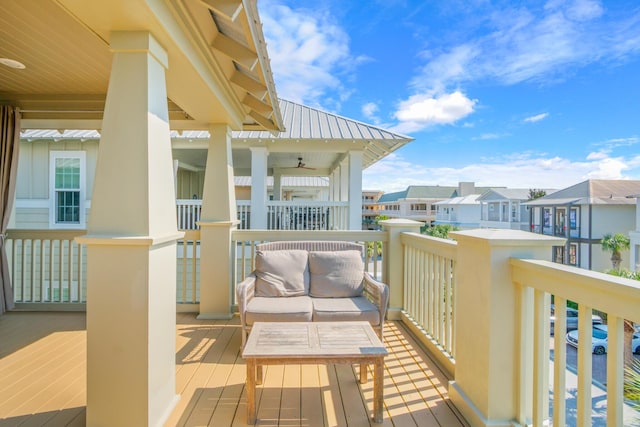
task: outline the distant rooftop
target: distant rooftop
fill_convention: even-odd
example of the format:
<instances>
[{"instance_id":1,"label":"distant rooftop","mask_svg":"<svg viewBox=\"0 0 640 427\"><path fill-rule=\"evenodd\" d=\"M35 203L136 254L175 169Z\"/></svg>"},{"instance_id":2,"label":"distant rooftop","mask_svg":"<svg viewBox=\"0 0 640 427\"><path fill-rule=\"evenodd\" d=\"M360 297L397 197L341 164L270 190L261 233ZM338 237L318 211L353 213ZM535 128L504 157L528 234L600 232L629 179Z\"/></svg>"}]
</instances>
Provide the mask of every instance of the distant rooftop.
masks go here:
<instances>
[{"instance_id":1,"label":"distant rooftop","mask_svg":"<svg viewBox=\"0 0 640 427\"><path fill-rule=\"evenodd\" d=\"M532 201L525 203L528 205L533 206L569 204L576 205L632 205L636 203L634 198L628 197L640 193L640 180L612 180L592 179L587 180Z\"/></svg>"},{"instance_id":2,"label":"distant rooftop","mask_svg":"<svg viewBox=\"0 0 640 427\"><path fill-rule=\"evenodd\" d=\"M392 193L387 193L381 196L378 203L393 202L404 199L448 199L461 196L461 192L460 185L456 186L409 186L406 190ZM504 187L476 187L472 185L464 185L467 184L473 184L471 183L461 183L463 187L464 187L473 194L481 194L490 189L502 188Z\"/></svg>"}]
</instances>

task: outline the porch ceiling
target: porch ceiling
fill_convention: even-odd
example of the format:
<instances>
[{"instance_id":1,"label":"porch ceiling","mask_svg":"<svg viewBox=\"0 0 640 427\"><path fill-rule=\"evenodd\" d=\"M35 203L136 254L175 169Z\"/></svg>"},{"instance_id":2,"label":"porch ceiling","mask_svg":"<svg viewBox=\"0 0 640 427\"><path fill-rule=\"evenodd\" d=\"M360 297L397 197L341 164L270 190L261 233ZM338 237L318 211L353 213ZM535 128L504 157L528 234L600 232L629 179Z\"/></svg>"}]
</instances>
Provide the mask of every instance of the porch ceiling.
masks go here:
<instances>
[{"instance_id":1,"label":"porch ceiling","mask_svg":"<svg viewBox=\"0 0 640 427\"><path fill-rule=\"evenodd\" d=\"M3 12L0 16L0 57L15 60L25 65L23 70L0 65L0 103L17 104L23 111L23 128L70 129L100 129L111 65L110 36L113 31L150 31L169 53L169 66L166 76L169 109L172 128L206 129L209 123L229 122L235 129L281 129L281 118L257 11L253 2L232 1L220 2L193 0L146 1L138 0L84 1L80 0L25 0L21 1L2 1Z\"/></svg>"}]
</instances>

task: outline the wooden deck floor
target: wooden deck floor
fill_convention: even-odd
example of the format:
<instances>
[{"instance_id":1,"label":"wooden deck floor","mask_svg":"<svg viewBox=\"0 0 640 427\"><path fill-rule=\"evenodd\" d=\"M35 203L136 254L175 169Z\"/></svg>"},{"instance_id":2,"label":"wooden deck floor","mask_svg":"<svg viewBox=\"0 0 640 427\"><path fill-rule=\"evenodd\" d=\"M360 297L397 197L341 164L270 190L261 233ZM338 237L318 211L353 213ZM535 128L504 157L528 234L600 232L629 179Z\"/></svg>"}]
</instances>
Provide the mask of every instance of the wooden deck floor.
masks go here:
<instances>
[{"instance_id":1,"label":"wooden deck floor","mask_svg":"<svg viewBox=\"0 0 640 427\"><path fill-rule=\"evenodd\" d=\"M374 425L397 426L463 426L467 424L447 398L447 379L399 323L389 321L385 332L385 343L390 353L385 360L385 419L383 424L373 424L369 419L372 408L372 381L360 387L357 380L357 368L343 365L266 366L264 384L257 390L258 426L367 426ZM85 426L86 339L85 317L83 313L13 313L0 316L0 426ZM165 426L246 426L246 409L244 392L245 366L240 355L240 331L238 318L227 321L200 321L191 314L179 314L177 320L176 383L181 399Z\"/></svg>"}]
</instances>

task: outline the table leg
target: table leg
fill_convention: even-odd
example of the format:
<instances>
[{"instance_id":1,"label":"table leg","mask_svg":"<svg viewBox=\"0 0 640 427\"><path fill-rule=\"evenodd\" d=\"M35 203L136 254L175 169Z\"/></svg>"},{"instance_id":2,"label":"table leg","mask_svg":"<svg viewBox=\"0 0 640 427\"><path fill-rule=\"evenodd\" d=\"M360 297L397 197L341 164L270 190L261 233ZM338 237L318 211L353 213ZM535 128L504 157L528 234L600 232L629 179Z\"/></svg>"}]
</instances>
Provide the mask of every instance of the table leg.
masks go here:
<instances>
[{"instance_id":1,"label":"table leg","mask_svg":"<svg viewBox=\"0 0 640 427\"><path fill-rule=\"evenodd\" d=\"M256 383L256 363L255 359L249 359L246 359L247 374L246 375L246 384L247 406L247 424L254 425L256 422L256 409L255 405Z\"/></svg>"},{"instance_id":2,"label":"table leg","mask_svg":"<svg viewBox=\"0 0 640 427\"><path fill-rule=\"evenodd\" d=\"M368 365L365 363L361 363L360 366L360 384L366 384L368 380L367 377L368 371Z\"/></svg>"},{"instance_id":3,"label":"table leg","mask_svg":"<svg viewBox=\"0 0 640 427\"><path fill-rule=\"evenodd\" d=\"M257 372L257 378L256 383L260 385L263 383L263 366L258 364L257 364L256 368Z\"/></svg>"},{"instance_id":4,"label":"table leg","mask_svg":"<svg viewBox=\"0 0 640 427\"><path fill-rule=\"evenodd\" d=\"M373 418L374 422L378 423L382 423L383 419L383 402L384 380L384 369L383 358L381 357L376 359L374 365L374 399L373 406L374 414Z\"/></svg>"}]
</instances>

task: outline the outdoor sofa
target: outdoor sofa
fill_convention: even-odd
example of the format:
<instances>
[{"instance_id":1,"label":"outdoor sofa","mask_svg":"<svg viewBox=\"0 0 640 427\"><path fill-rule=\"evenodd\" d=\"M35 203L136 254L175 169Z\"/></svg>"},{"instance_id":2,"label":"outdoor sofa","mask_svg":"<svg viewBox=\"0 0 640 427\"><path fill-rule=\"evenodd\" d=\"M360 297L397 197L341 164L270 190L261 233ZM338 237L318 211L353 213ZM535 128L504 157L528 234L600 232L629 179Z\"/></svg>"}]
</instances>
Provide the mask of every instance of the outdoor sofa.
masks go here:
<instances>
[{"instance_id":1,"label":"outdoor sofa","mask_svg":"<svg viewBox=\"0 0 640 427\"><path fill-rule=\"evenodd\" d=\"M337 241L284 241L259 244L256 248L255 270L237 285L236 291L242 328L242 347L254 322L294 322L349 321L368 321L382 340L384 321L389 298L389 289L387 285L376 280L364 271L364 247L360 244Z\"/></svg>"}]
</instances>

